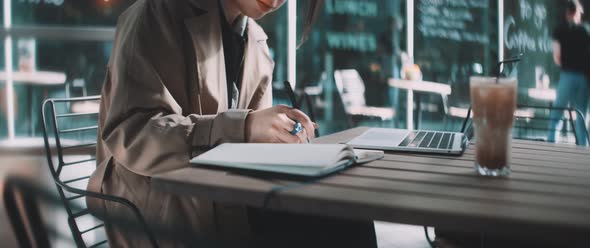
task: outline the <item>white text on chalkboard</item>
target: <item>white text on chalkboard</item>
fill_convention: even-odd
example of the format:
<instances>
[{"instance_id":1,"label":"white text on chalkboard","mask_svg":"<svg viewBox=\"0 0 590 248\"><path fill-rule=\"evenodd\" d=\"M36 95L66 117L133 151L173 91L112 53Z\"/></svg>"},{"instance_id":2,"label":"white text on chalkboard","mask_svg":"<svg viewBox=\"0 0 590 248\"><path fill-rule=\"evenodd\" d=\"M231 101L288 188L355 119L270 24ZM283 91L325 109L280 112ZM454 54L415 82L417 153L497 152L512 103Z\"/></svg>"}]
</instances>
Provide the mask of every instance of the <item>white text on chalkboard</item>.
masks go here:
<instances>
[{"instance_id":1,"label":"white text on chalkboard","mask_svg":"<svg viewBox=\"0 0 590 248\"><path fill-rule=\"evenodd\" d=\"M65 0L18 0L19 3L37 4L47 4L52 5L59 6L63 5L64 1Z\"/></svg>"}]
</instances>

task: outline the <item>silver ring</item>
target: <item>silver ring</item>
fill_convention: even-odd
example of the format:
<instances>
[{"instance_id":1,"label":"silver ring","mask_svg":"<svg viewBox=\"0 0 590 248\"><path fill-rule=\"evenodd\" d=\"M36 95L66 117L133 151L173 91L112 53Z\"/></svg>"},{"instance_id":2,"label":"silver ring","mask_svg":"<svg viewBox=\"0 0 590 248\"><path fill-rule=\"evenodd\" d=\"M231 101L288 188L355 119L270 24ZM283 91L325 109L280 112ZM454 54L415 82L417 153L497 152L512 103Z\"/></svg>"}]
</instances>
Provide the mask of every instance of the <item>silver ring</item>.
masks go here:
<instances>
[{"instance_id":1,"label":"silver ring","mask_svg":"<svg viewBox=\"0 0 590 248\"><path fill-rule=\"evenodd\" d=\"M296 135L301 132L303 131L303 127L300 122L296 121L292 131L290 132L292 135Z\"/></svg>"}]
</instances>

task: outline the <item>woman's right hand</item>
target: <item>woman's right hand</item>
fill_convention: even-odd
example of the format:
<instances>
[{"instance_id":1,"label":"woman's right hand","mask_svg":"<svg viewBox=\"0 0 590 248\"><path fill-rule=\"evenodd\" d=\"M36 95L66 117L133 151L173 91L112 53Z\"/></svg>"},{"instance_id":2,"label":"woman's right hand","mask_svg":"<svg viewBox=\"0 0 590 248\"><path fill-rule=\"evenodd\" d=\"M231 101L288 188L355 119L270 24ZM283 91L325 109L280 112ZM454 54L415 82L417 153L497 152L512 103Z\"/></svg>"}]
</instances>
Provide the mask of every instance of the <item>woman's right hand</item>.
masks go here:
<instances>
[{"instance_id":1,"label":"woman's right hand","mask_svg":"<svg viewBox=\"0 0 590 248\"><path fill-rule=\"evenodd\" d=\"M278 105L273 107L251 112L246 119L246 141L249 143L304 143L309 139L313 138L315 129L318 128L317 124L312 122L307 115L299 110L283 105ZM297 135L292 135L291 133L296 121L300 122L305 129Z\"/></svg>"}]
</instances>

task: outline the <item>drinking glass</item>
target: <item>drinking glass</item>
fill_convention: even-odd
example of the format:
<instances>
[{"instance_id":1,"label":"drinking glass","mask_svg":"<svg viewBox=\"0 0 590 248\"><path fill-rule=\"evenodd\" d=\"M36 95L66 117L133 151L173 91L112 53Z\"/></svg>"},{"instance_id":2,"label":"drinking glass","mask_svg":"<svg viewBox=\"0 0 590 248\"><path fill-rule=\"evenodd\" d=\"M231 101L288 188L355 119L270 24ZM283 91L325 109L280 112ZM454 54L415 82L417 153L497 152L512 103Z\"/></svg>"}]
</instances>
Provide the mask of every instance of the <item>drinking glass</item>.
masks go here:
<instances>
[{"instance_id":1,"label":"drinking glass","mask_svg":"<svg viewBox=\"0 0 590 248\"><path fill-rule=\"evenodd\" d=\"M512 128L514 120L514 114L516 107L517 79L499 79L491 77L472 77L470 80L470 93L472 106L476 153L475 168L480 175L496 177L501 176L508 176L510 172L511 148Z\"/></svg>"}]
</instances>

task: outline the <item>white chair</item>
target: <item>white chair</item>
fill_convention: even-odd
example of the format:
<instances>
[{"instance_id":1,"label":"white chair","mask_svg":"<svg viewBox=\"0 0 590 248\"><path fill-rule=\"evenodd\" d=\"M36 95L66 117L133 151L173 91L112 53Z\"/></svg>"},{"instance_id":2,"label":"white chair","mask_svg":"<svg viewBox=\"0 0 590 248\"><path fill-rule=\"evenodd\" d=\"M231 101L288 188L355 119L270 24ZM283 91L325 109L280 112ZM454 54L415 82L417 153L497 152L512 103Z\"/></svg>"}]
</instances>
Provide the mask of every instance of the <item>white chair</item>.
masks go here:
<instances>
[{"instance_id":1,"label":"white chair","mask_svg":"<svg viewBox=\"0 0 590 248\"><path fill-rule=\"evenodd\" d=\"M366 106L365 95L365 85L360 75L356 69L334 70L334 77L336 86L346 113L350 120L353 127L359 121L363 119L376 119L380 121L385 121L392 120L395 116L395 111L391 108Z\"/></svg>"}]
</instances>

